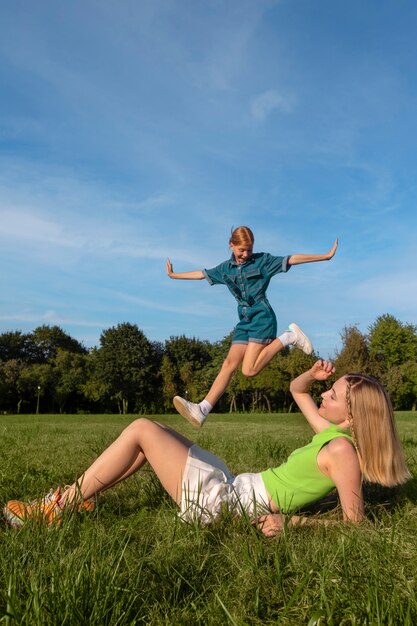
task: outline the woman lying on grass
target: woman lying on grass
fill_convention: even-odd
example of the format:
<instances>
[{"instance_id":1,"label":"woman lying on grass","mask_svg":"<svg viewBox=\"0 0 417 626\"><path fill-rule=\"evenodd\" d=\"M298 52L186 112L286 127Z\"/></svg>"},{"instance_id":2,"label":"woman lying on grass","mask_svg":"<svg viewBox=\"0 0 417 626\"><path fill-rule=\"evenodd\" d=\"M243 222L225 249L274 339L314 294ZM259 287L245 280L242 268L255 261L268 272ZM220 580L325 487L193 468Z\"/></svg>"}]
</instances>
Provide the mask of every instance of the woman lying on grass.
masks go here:
<instances>
[{"instance_id":1,"label":"woman lying on grass","mask_svg":"<svg viewBox=\"0 0 417 626\"><path fill-rule=\"evenodd\" d=\"M308 445L294 451L286 462L279 467L259 473L247 473L234 476L220 459L169 428L143 417L130 424L73 485L63 490L52 491L41 500L29 503L9 501L3 511L10 525L20 527L27 521L59 522L64 512L91 508L96 495L127 478L149 463L167 492L180 508L181 516L186 522L199 518L204 524L218 516L224 507L237 514L246 514L257 523L265 536L273 536L282 529L287 515L289 525L301 525L309 520L294 514L300 509L323 497L336 487L342 508L344 520L359 523L364 517L362 480L389 486L401 485L410 477L399 442L390 402L385 391L375 379L359 374L351 374L338 379L329 390L323 393L320 408L316 406L309 392L312 382L327 379L336 371L331 362L319 360L306 372L295 379L291 385L292 395L316 434Z\"/></svg>"}]
</instances>

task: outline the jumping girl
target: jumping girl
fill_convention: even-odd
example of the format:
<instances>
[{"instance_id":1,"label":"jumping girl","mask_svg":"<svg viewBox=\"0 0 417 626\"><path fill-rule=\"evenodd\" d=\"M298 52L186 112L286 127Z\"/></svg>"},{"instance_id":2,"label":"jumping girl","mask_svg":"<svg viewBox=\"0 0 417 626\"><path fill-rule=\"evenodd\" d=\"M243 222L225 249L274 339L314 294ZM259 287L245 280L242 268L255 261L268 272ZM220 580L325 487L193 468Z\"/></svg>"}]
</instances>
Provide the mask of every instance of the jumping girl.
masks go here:
<instances>
[{"instance_id":1,"label":"jumping girl","mask_svg":"<svg viewBox=\"0 0 417 626\"><path fill-rule=\"evenodd\" d=\"M199 520L204 523L212 521L225 508L236 514L247 514L266 536L274 536L286 525L300 525L321 519L299 516L299 510L326 495L336 487L339 497L344 520L357 523L364 519L362 480L389 486L402 484L410 478L399 442L390 401L385 391L375 379L361 374L350 374L338 379L329 390L323 393L320 408L316 406L309 392L314 381L327 379L335 372L332 363L320 360L291 383L291 391L296 402L316 434L308 445L293 452L284 465L258 473L247 473L234 476L220 459L169 428L145 418L138 419L129 425L76 482L64 491L52 491L41 500L27 504L16 500L8 502L4 509L5 518L11 526L21 526L27 521L60 522L63 512L89 508L97 494L124 480L149 463L167 492L180 508L180 515L184 521Z\"/></svg>"},{"instance_id":2,"label":"jumping girl","mask_svg":"<svg viewBox=\"0 0 417 626\"><path fill-rule=\"evenodd\" d=\"M187 272L174 272L171 261L167 259L166 266L168 277L175 279L198 280L206 278L210 285L225 284L237 301L239 321L234 330L231 347L222 367L206 397L199 403L192 403L176 395L173 401L176 410L195 427L201 427L214 406L223 394L236 370L241 363L243 375L250 377L258 374L281 349L292 344L310 355L312 351L312 343L296 323L290 324L287 330L277 338L277 322L275 314L267 300L266 293L271 278L278 273L286 272L294 265L329 260L333 258L338 245L338 238L327 254L299 254L282 257L264 253L253 253L254 237L253 232L246 226L241 226L232 231L229 244L232 254L230 259L211 269L199 270Z\"/></svg>"}]
</instances>

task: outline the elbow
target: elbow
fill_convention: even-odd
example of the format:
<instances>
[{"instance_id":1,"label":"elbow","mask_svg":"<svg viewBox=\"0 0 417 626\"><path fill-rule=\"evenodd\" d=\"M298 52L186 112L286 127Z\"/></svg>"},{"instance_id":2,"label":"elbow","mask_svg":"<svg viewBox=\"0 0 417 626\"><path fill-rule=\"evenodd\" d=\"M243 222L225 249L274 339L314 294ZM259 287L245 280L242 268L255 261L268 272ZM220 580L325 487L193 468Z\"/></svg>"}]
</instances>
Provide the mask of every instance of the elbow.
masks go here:
<instances>
[{"instance_id":1,"label":"elbow","mask_svg":"<svg viewBox=\"0 0 417 626\"><path fill-rule=\"evenodd\" d=\"M259 371L260 370L256 370L253 366L249 366L244 363L242 365L241 371L243 376L247 378L251 378L256 376Z\"/></svg>"}]
</instances>

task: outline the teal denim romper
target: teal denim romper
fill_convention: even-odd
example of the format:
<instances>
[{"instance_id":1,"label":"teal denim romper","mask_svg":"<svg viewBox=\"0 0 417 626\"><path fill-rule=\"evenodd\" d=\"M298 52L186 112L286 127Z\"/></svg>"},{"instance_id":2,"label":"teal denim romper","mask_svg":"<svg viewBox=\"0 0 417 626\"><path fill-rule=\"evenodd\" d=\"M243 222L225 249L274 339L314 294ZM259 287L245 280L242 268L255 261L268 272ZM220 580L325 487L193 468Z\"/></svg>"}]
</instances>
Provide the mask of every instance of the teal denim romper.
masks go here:
<instances>
[{"instance_id":1,"label":"teal denim romper","mask_svg":"<svg viewBox=\"0 0 417 626\"><path fill-rule=\"evenodd\" d=\"M241 264L236 263L233 255L230 259L211 269L204 269L203 273L210 285L225 284L238 302L238 309L239 321L235 328L233 336L232 343L246 344L252 342L263 344L268 344L276 338L277 328L277 322L275 314L267 299L265 294L271 279L276 274L287 271L292 267L288 263L289 255L284 257L272 255L268 253L254 253L247 261Z\"/></svg>"}]
</instances>

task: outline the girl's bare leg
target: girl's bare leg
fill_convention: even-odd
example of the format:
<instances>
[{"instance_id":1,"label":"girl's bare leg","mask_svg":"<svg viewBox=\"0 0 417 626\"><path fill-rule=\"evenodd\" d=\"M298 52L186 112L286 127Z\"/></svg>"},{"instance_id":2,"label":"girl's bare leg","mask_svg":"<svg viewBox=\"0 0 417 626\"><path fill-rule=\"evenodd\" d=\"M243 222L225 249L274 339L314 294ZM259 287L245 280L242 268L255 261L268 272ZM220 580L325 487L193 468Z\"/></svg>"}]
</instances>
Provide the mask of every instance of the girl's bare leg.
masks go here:
<instances>
[{"instance_id":1,"label":"girl's bare leg","mask_svg":"<svg viewBox=\"0 0 417 626\"><path fill-rule=\"evenodd\" d=\"M142 417L129 425L121 434L94 462L79 479L64 492L61 497L61 502L70 501L81 497L85 500L121 481L130 476L137 471L147 462L151 465L165 489L178 505L181 500L182 479L189 449L192 444L188 439L166 427Z\"/></svg>"},{"instance_id":2,"label":"girl's bare leg","mask_svg":"<svg viewBox=\"0 0 417 626\"><path fill-rule=\"evenodd\" d=\"M235 372L244 359L248 344L232 344L225 360L222 365L222 367L205 398L213 407L223 394Z\"/></svg>"},{"instance_id":3,"label":"girl's bare leg","mask_svg":"<svg viewBox=\"0 0 417 626\"><path fill-rule=\"evenodd\" d=\"M246 376L250 377L255 376L269 363L276 354L284 348L284 346L280 339L277 338L267 345L249 342L242 363L242 373Z\"/></svg>"}]
</instances>

